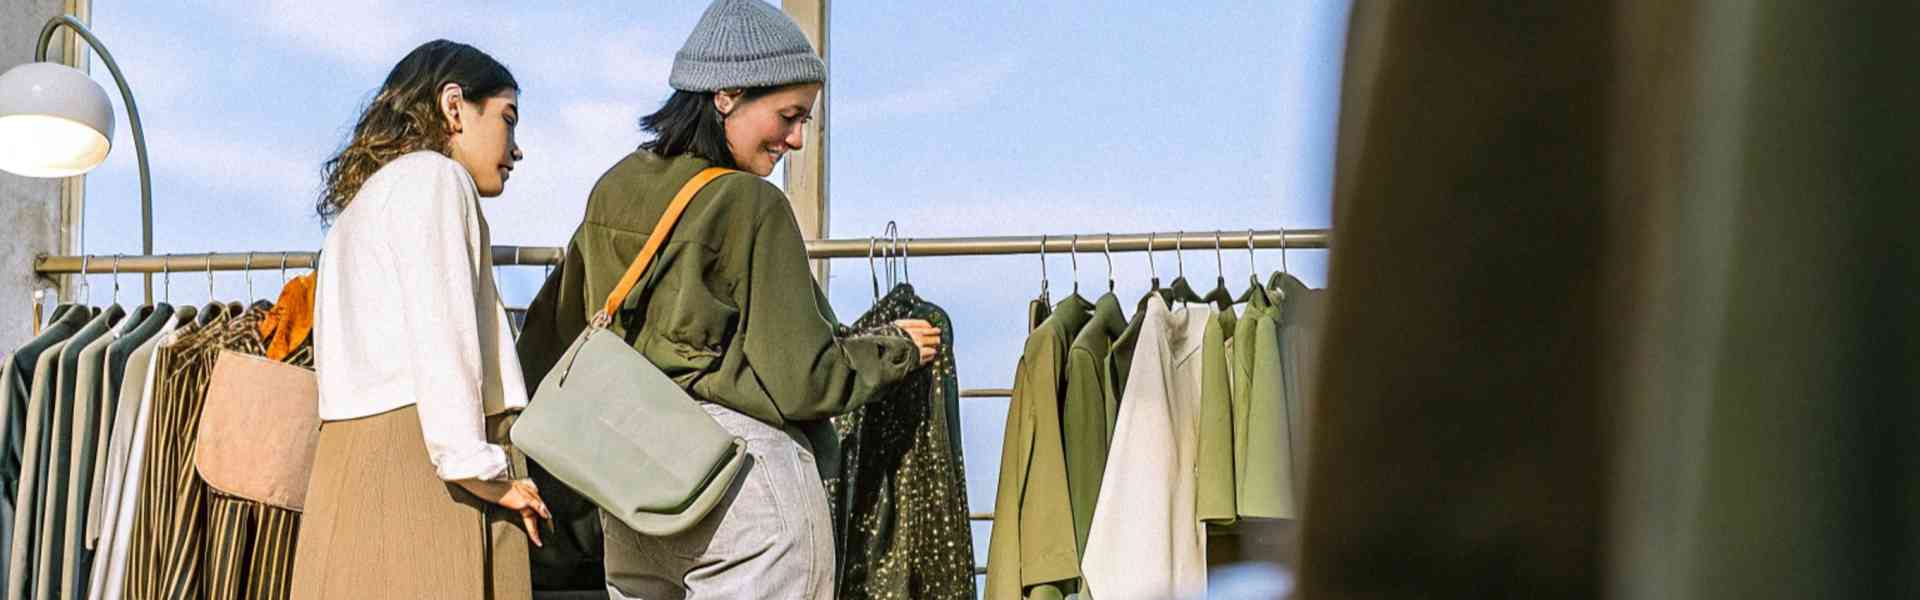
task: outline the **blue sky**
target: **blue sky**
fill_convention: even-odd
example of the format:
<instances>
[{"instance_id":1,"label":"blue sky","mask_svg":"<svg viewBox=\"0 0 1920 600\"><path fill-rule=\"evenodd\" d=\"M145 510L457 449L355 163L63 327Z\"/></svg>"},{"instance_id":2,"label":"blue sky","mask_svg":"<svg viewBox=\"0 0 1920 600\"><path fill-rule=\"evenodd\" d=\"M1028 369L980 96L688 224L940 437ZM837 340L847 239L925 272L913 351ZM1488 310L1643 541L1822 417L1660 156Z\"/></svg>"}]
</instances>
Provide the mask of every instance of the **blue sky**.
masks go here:
<instances>
[{"instance_id":1,"label":"blue sky","mask_svg":"<svg viewBox=\"0 0 1920 600\"><path fill-rule=\"evenodd\" d=\"M1124 2L903 1L837 3L831 12L831 236L865 238L895 220L906 237L1084 234L1079 270L1084 296L1103 292L1107 261L1098 253L1100 233L1328 227L1339 78L1348 8L1347 0ZM278 0L165 3L93 0L94 29L121 63L139 102L153 159L156 252L316 250L324 235L311 210L320 164L342 141L359 108L395 61L416 44L439 37L475 44L509 65L523 85L521 141L528 153L504 196L484 204L497 244L562 246L578 222L589 188L600 173L643 140L634 121L665 99L672 56L705 2L570 2L563 11L550 4L463 0L404 2ZM1024 333L1024 306L1039 290L1040 260L1028 257L914 258L911 273L921 295L945 306L954 318L961 384L966 387L1009 387ZM87 239L90 254L139 253L138 188L129 129L122 118L111 158L88 178ZM1005 401L968 400L964 410L971 504L990 511ZM842 320L851 321L872 301L865 260L836 261L828 292ZM1149 270L1144 253L1114 254L1114 276L1128 305L1145 291ZM1196 234L1184 258L1186 273L1204 290L1217 265L1208 237ZM539 285L539 268L501 268L507 303L523 305ZM1287 266L1311 285L1324 284L1324 251L1292 251ZM205 301L205 275L173 276L175 302ZM1072 288L1069 256L1048 255L1048 267L1056 300ZM1228 282L1244 284L1250 260L1245 248L1221 256ZM248 294L241 273L217 274L215 289L225 299ZM277 293L278 272L253 275L256 296ZM1181 262L1169 252L1154 254L1159 274L1170 280ZM1278 251L1260 251L1254 260L1263 276L1282 265ZM111 278L94 277L95 300L105 302ZM123 297L134 299L139 282L129 275ZM94 77L113 90L104 66L95 64Z\"/></svg>"}]
</instances>

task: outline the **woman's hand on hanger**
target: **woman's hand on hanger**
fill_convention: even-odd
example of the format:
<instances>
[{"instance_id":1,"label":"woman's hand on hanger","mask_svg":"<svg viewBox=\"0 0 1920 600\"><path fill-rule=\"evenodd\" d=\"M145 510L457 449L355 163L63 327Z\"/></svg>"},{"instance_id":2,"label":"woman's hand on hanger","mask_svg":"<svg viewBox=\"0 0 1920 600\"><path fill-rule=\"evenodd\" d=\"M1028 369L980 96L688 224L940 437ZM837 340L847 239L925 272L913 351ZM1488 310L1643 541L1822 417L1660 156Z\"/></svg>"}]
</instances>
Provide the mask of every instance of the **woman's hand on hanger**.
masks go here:
<instances>
[{"instance_id":1,"label":"woman's hand on hanger","mask_svg":"<svg viewBox=\"0 0 1920 600\"><path fill-rule=\"evenodd\" d=\"M941 330L935 327L925 320L911 319L895 320L893 324L909 335L918 349L919 355L919 365L924 366L930 363L937 354L941 344Z\"/></svg>"}]
</instances>

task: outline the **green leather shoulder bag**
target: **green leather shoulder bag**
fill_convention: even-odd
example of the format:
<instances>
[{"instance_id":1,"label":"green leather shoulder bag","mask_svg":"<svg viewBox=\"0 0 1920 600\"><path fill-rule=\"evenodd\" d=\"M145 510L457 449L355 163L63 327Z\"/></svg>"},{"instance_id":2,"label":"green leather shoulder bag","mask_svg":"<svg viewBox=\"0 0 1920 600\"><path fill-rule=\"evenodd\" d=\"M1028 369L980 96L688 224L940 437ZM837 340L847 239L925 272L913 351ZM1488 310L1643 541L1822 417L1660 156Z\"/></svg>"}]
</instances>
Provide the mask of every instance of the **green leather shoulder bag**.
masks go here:
<instances>
[{"instance_id":1,"label":"green leather shoulder bag","mask_svg":"<svg viewBox=\"0 0 1920 600\"><path fill-rule=\"evenodd\" d=\"M509 433L515 446L561 481L634 530L652 536L672 535L693 527L718 504L738 474L747 456L744 441L724 430L689 394L608 327L613 316L637 283L696 193L712 180L734 170L709 167L682 187L607 301L545 379Z\"/></svg>"}]
</instances>

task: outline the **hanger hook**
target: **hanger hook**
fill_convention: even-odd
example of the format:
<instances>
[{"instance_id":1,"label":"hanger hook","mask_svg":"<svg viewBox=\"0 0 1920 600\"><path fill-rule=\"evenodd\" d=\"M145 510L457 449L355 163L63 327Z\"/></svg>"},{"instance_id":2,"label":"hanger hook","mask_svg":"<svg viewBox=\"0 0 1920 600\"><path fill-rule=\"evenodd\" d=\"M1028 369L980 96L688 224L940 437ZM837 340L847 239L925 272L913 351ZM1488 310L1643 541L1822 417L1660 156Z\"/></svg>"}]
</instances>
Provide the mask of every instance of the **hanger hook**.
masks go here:
<instances>
[{"instance_id":1,"label":"hanger hook","mask_svg":"<svg viewBox=\"0 0 1920 600\"><path fill-rule=\"evenodd\" d=\"M247 291L248 302L251 303L256 299L252 278L253 272L253 259L256 252L248 251L246 258L246 262L244 266L244 274Z\"/></svg>"},{"instance_id":2,"label":"hanger hook","mask_svg":"<svg viewBox=\"0 0 1920 600\"><path fill-rule=\"evenodd\" d=\"M888 238L889 243L885 254L887 267L889 273L888 286L890 288L898 284L898 274L896 270L896 258L899 241L897 221L889 221L886 226L885 234Z\"/></svg>"},{"instance_id":3,"label":"hanger hook","mask_svg":"<svg viewBox=\"0 0 1920 600\"><path fill-rule=\"evenodd\" d=\"M873 294L876 301L879 299L880 294L877 273L877 268L875 262L875 251L878 240L876 237L869 237L868 253L868 257Z\"/></svg>"},{"instance_id":4,"label":"hanger hook","mask_svg":"<svg viewBox=\"0 0 1920 600\"><path fill-rule=\"evenodd\" d=\"M1287 264L1287 246L1286 229L1282 227L1280 228L1281 238L1280 244L1282 263L1282 267L1281 271L1284 273L1290 273Z\"/></svg>"},{"instance_id":5,"label":"hanger hook","mask_svg":"<svg viewBox=\"0 0 1920 600\"><path fill-rule=\"evenodd\" d=\"M1153 254L1156 243L1155 232L1148 232L1148 243L1146 249L1147 256L1149 260L1150 274L1153 283L1157 286L1159 281L1157 274L1157 266L1154 260Z\"/></svg>"},{"instance_id":6,"label":"hanger hook","mask_svg":"<svg viewBox=\"0 0 1920 600\"><path fill-rule=\"evenodd\" d=\"M1183 251L1184 231L1176 232L1176 253L1178 269L1177 278L1184 278L1184 264Z\"/></svg>"},{"instance_id":7,"label":"hanger hook","mask_svg":"<svg viewBox=\"0 0 1920 600\"><path fill-rule=\"evenodd\" d=\"M210 303L215 302L214 293L214 279L213 260L215 256L215 252L208 252L206 260L206 265L208 296Z\"/></svg>"},{"instance_id":8,"label":"hanger hook","mask_svg":"<svg viewBox=\"0 0 1920 600\"><path fill-rule=\"evenodd\" d=\"M1250 272L1251 276L1257 280L1257 265L1255 261L1255 251L1254 238L1255 234L1253 229L1247 230L1247 247L1249 254L1249 258Z\"/></svg>"},{"instance_id":9,"label":"hanger hook","mask_svg":"<svg viewBox=\"0 0 1920 600\"><path fill-rule=\"evenodd\" d=\"M1074 294L1079 294L1079 285L1077 262L1077 256L1078 234L1073 234L1070 239L1070 261L1072 270L1073 284L1072 290Z\"/></svg>"},{"instance_id":10,"label":"hanger hook","mask_svg":"<svg viewBox=\"0 0 1920 600\"><path fill-rule=\"evenodd\" d=\"M163 302L170 303L170 286L171 276L170 263L171 263L170 256L161 256L163 276Z\"/></svg>"},{"instance_id":11,"label":"hanger hook","mask_svg":"<svg viewBox=\"0 0 1920 600\"><path fill-rule=\"evenodd\" d=\"M84 303L89 305L91 304L90 285L88 278L88 269L91 257L83 252L81 255L80 284L82 291Z\"/></svg>"},{"instance_id":12,"label":"hanger hook","mask_svg":"<svg viewBox=\"0 0 1920 600\"><path fill-rule=\"evenodd\" d=\"M288 252L282 252L281 254L280 273L282 277L282 286L285 287L288 281L288 264L290 253Z\"/></svg>"},{"instance_id":13,"label":"hanger hook","mask_svg":"<svg viewBox=\"0 0 1920 600\"><path fill-rule=\"evenodd\" d=\"M911 284L909 265L911 238L907 238L900 247L901 255L900 263L904 282Z\"/></svg>"},{"instance_id":14,"label":"hanger hook","mask_svg":"<svg viewBox=\"0 0 1920 600\"><path fill-rule=\"evenodd\" d=\"M1111 256L1111 241L1112 235L1110 232L1105 234L1103 242L1103 252L1106 262L1109 286L1109 294L1115 291L1115 282L1113 272L1113 266Z\"/></svg>"},{"instance_id":15,"label":"hanger hook","mask_svg":"<svg viewBox=\"0 0 1920 600\"><path fill-rule=\"evenodd\" d=\"M1219 280L1224 281L1224 266L1222 248L1223 245L1221 232L1217 230L1214 233L1215 242L1217 275Z\"/></svg>"},{"instance_id":16,"label":"hanger hook","mask_svg":"<svg viewBox=\"0 0 1920 600\"><path fill-rule=\"evenodd\" d=\"M113 278L113 304L119 304L120 282L119 276L120 268L121 254L116 254L112 262Z\"/></svg>"},{"instance_id":17,"label":"hanger hook","mask_svg":"<svg viewBox=\"0 0 1920 600\"><path fill-rule=\"evenodd\" d=\"M1045 234L1041 234L1040 238L1039 251L1040 263L1042 274L1041 299L1045 299L1049 297L1049 283L1047 277L1046 261L1047 241L1048 236Z\"/></svg>"}]
</instances>

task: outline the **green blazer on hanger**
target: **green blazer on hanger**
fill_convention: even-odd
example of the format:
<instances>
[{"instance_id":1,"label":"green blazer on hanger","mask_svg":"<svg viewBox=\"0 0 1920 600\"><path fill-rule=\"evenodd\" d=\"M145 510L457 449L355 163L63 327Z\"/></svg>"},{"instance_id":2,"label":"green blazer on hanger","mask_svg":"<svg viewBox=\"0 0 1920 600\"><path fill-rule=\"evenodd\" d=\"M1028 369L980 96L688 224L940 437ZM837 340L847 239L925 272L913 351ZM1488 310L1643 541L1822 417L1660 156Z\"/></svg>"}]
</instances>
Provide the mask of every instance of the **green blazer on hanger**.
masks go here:
<instances>
[{"instance_id":1,"label":"green blazer on hanger","mask_svg":"<svg viewBox=\"0 0 1920 600\"><path fill-rule=\"evenodd\" d=\"M1229 363L1228 337L1237 325L1234 312L1229 308L1215 312L1206 325L1202 340L1201 393L1198 446L1196 516L1203 522L1230 524L1236 520L1236 469L1234 452L1236 429L1232 418L1231 367Z\"/></svg>"},{"instance_id":2,"label":"green blazer on hanger","mask_svg":"<svg viewBox=\"0 0 1920 600\"><path fill-rule=\"evenodd\" d=\"M1090 320L1073 338L1068 350L1064 401L1061 415L1066 467L1068 492L1072 507L1077 551L1084 555L1087 537L1106 464L1106 460L1117 414L1117 398L1109 384L1107 359L1114 339L1127 325L1119 300L1110 292L1097 299Z\"/></svg>"},{"instance_id":3,"label":"green blazer on hanger","mask_svg":"<svg viewBox=\"0 0 1920 600\"><path fill-rule=\"evenodd\" d=\"M1252 385L1257 362L1257 345L1256 341L1258 324L1270 309L1269 295L1264 290L1256 288L1249 296L1249 301L1235 325L1232 337L1234 343L1231 357L1230 398L1234 431L1233 438L1233 450L1235 470L1236 504L1243 502L1244 493L1239 491L1244 485L1247 456L1247 442Z\"/></svg>"},{"instance_id":4,"label":"green blazer on hanger","mask_svg":"<svg viewBox=\"0 0 1920 600\"><path fill-rule=\"evenodd\" d=\"M995 519L990 538L986 597L992 600L1044 599L1062 598L1077 591L1080 572L1072 508L1068 491L1060 413L1067 354L1072 336L1091 319L1090 305L1077 295L1063 300L1043 323L1028 336L1017 370L1006 426L995 506Z\"/></svg>"},{"instance_id":5,"label":"green blazer on hanger","mask_svg":"<svg viewBox=\"0 0 1920 600\"><path fill-rule=\"evenodd\" d=\"M1284 368L1282 363L1277 310L1262 310L1252 338L1254 359L1248 395L1244 461L1237 470L1241 477L1237 499L1239 515L1244 518L1295 519L1299 517L1292 450L1295 446L1292 436L1297 427L1292 421L1287 406Z\"/></svg>"}]
</instances>

